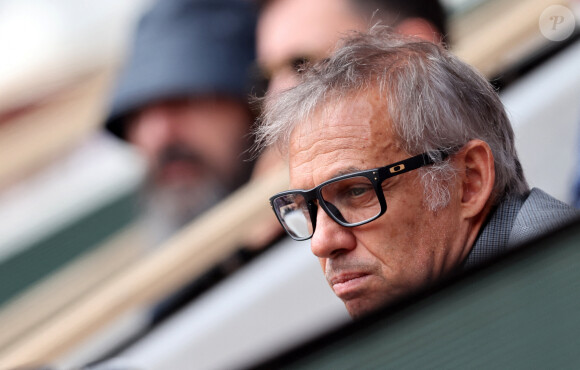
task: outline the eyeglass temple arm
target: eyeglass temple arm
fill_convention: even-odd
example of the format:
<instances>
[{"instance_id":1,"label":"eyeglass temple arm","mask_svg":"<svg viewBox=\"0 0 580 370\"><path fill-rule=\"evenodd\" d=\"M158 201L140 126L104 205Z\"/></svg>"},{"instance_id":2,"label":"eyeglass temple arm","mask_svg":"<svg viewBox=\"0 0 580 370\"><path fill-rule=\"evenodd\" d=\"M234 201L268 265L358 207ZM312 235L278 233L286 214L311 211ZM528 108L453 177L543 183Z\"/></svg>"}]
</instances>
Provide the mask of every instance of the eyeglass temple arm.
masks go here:
<instances>
[{"instance_id":1,"label":"eyeglass temple arm","mask_svg":"<svg viewBox=\"0 0 580 370\"><path fill-rule=\"evenodd\" d=\"M383 180L387 178L391 177L407 172L414 170L427 165L433 164L437 161L432 159L433 155L439 154L441 161L447 158L448 154L444 151L441 150L437 151L423 153L396 163L390 165L385 167L379 168L379 177Z\"/></svg>"}]
</instances>

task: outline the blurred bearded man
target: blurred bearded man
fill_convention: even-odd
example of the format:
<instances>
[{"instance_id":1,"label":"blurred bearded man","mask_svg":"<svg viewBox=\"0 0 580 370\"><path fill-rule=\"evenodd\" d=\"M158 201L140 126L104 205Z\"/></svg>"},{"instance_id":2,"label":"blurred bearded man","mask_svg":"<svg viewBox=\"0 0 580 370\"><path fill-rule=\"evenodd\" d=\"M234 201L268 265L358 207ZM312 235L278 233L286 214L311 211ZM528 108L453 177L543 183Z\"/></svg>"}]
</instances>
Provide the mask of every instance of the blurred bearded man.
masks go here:
<instances>
[{"instance_id":1,"label":"blurred bearded man","mask_svg":"<svg viewBox=\"0 0 580 370\"><path fill-rule=\"evenodd\" d=\"M251 90L250 73L255 53L254 38L256 17L255 10L250 2L231 0L173 0L157 2L143 17L139 23L129 58L118 80L109 117L105 125L112 133L134 145L146 158L150 169L144 197L148 231L152 233L154 243L158 244L246 181L252 169L252 164L244 159L243 154L250 145L249 131L254 119L246 99Z\"/></svg>"}]
</instances>

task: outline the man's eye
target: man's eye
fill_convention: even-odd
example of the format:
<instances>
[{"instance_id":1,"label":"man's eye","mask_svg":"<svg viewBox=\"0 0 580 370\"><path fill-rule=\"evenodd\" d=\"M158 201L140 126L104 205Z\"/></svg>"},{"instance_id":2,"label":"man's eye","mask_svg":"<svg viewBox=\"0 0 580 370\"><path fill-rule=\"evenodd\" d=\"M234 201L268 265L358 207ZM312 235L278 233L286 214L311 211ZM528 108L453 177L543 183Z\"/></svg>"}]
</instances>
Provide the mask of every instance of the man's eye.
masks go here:
<instances>
[{"instance_id":1,"label":"man's eye","mask_svg":"<svg viewBox=\"0 0 580 370\"><path fill-rule=\"evenodd\" d=\"M297 73L299 74L303 72L306 66L309 62L309 59L305 57L301 57L295 59L291 62L293 70Z\"/></svg>"},{"instance_id":2,"label":"man's eye","mask_svg":"<svg viewBox=\"0 0 580 370\"><path fill-rule=\"evenodd\" d=\"M350 189L349 190L348 194L351 196L358 196L362 195L370 189L367 187L354 187Z\"/></svg>"},{"instance_id":3,"label":"man's eye","mask_svg":"<svg viewBox=\"0 0 580 370\"><path fill-rule=\"evenodd\" d=\"M272 72L265 67L257 64L253 64L250 69L249 74L250 80L254 90L257 97L261 97L265 96L268 87L272 76Z\"/></svg>"},{"instance_id":4,"label":"man's eye","mask_svg":"<svg viewBox=\"0 0 580 370\"><path fill-rule=\"evenodd\" d=\"M372 187L365 184L360 184L358 185L354 185L348 188L343 191L341 196L337 197L335 200L337 207L344 209L344 207L357 208L364 207L372 203L376 200L374 189Z\"/></svg>"}]
</instances>

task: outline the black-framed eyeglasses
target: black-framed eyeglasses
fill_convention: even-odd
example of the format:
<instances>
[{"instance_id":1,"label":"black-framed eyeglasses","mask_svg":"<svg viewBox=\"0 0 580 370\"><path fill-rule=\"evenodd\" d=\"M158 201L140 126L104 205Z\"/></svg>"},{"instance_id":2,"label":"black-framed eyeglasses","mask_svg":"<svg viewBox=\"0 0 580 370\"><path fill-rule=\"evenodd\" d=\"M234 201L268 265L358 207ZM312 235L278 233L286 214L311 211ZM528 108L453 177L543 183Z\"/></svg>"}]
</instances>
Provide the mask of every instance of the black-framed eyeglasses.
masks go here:
<instances>
[{"instance_id":1,"label":"black-framed eyeglasses","mask_svg":"<svg viewBox=\"0 0 580 370\"><path fill-rule=\"evenodd\" d=\"M442 151L433 151L415 156L383 167L351 173L328 180L309 190L291 190L278 193L270 198L271 205L279 221L287 233L295 240L306 240L312 237L315 230L318 204L337 223L346 227L354 227L368 223L378 218L386 212L387 206L382 187L382 182L387 179L434 163L433 157L443 159L448 155Z\"/></svg>"}]
</instances>

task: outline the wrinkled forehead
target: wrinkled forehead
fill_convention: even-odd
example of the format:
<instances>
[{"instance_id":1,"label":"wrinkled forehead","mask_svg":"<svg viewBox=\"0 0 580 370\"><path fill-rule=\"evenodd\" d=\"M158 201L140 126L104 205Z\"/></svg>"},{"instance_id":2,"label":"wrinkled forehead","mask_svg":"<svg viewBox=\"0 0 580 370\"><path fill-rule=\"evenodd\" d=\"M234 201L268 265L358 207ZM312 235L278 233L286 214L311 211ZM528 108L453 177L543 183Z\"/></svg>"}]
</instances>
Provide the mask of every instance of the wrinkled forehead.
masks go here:
<instances>
[{"instance_id":1,"label":"wrinkled forehead","mask_svg":"<svg viewBox=\"0 0 580 370\"><path fill-rule=\"evenodd\" d=\"M291 163L304 163L310 161L314 158L324 158L332 163L333 157L348 157L354 159L360 157L359 161L361 166L370 165L370 163L382 163L385 150L400 146L394 134L387 107L383 99L372 91L364 91L330 98L320 105L305 120L297 122L290 137L289 150L289 158Z\"/></svg>"}]
</instances>

